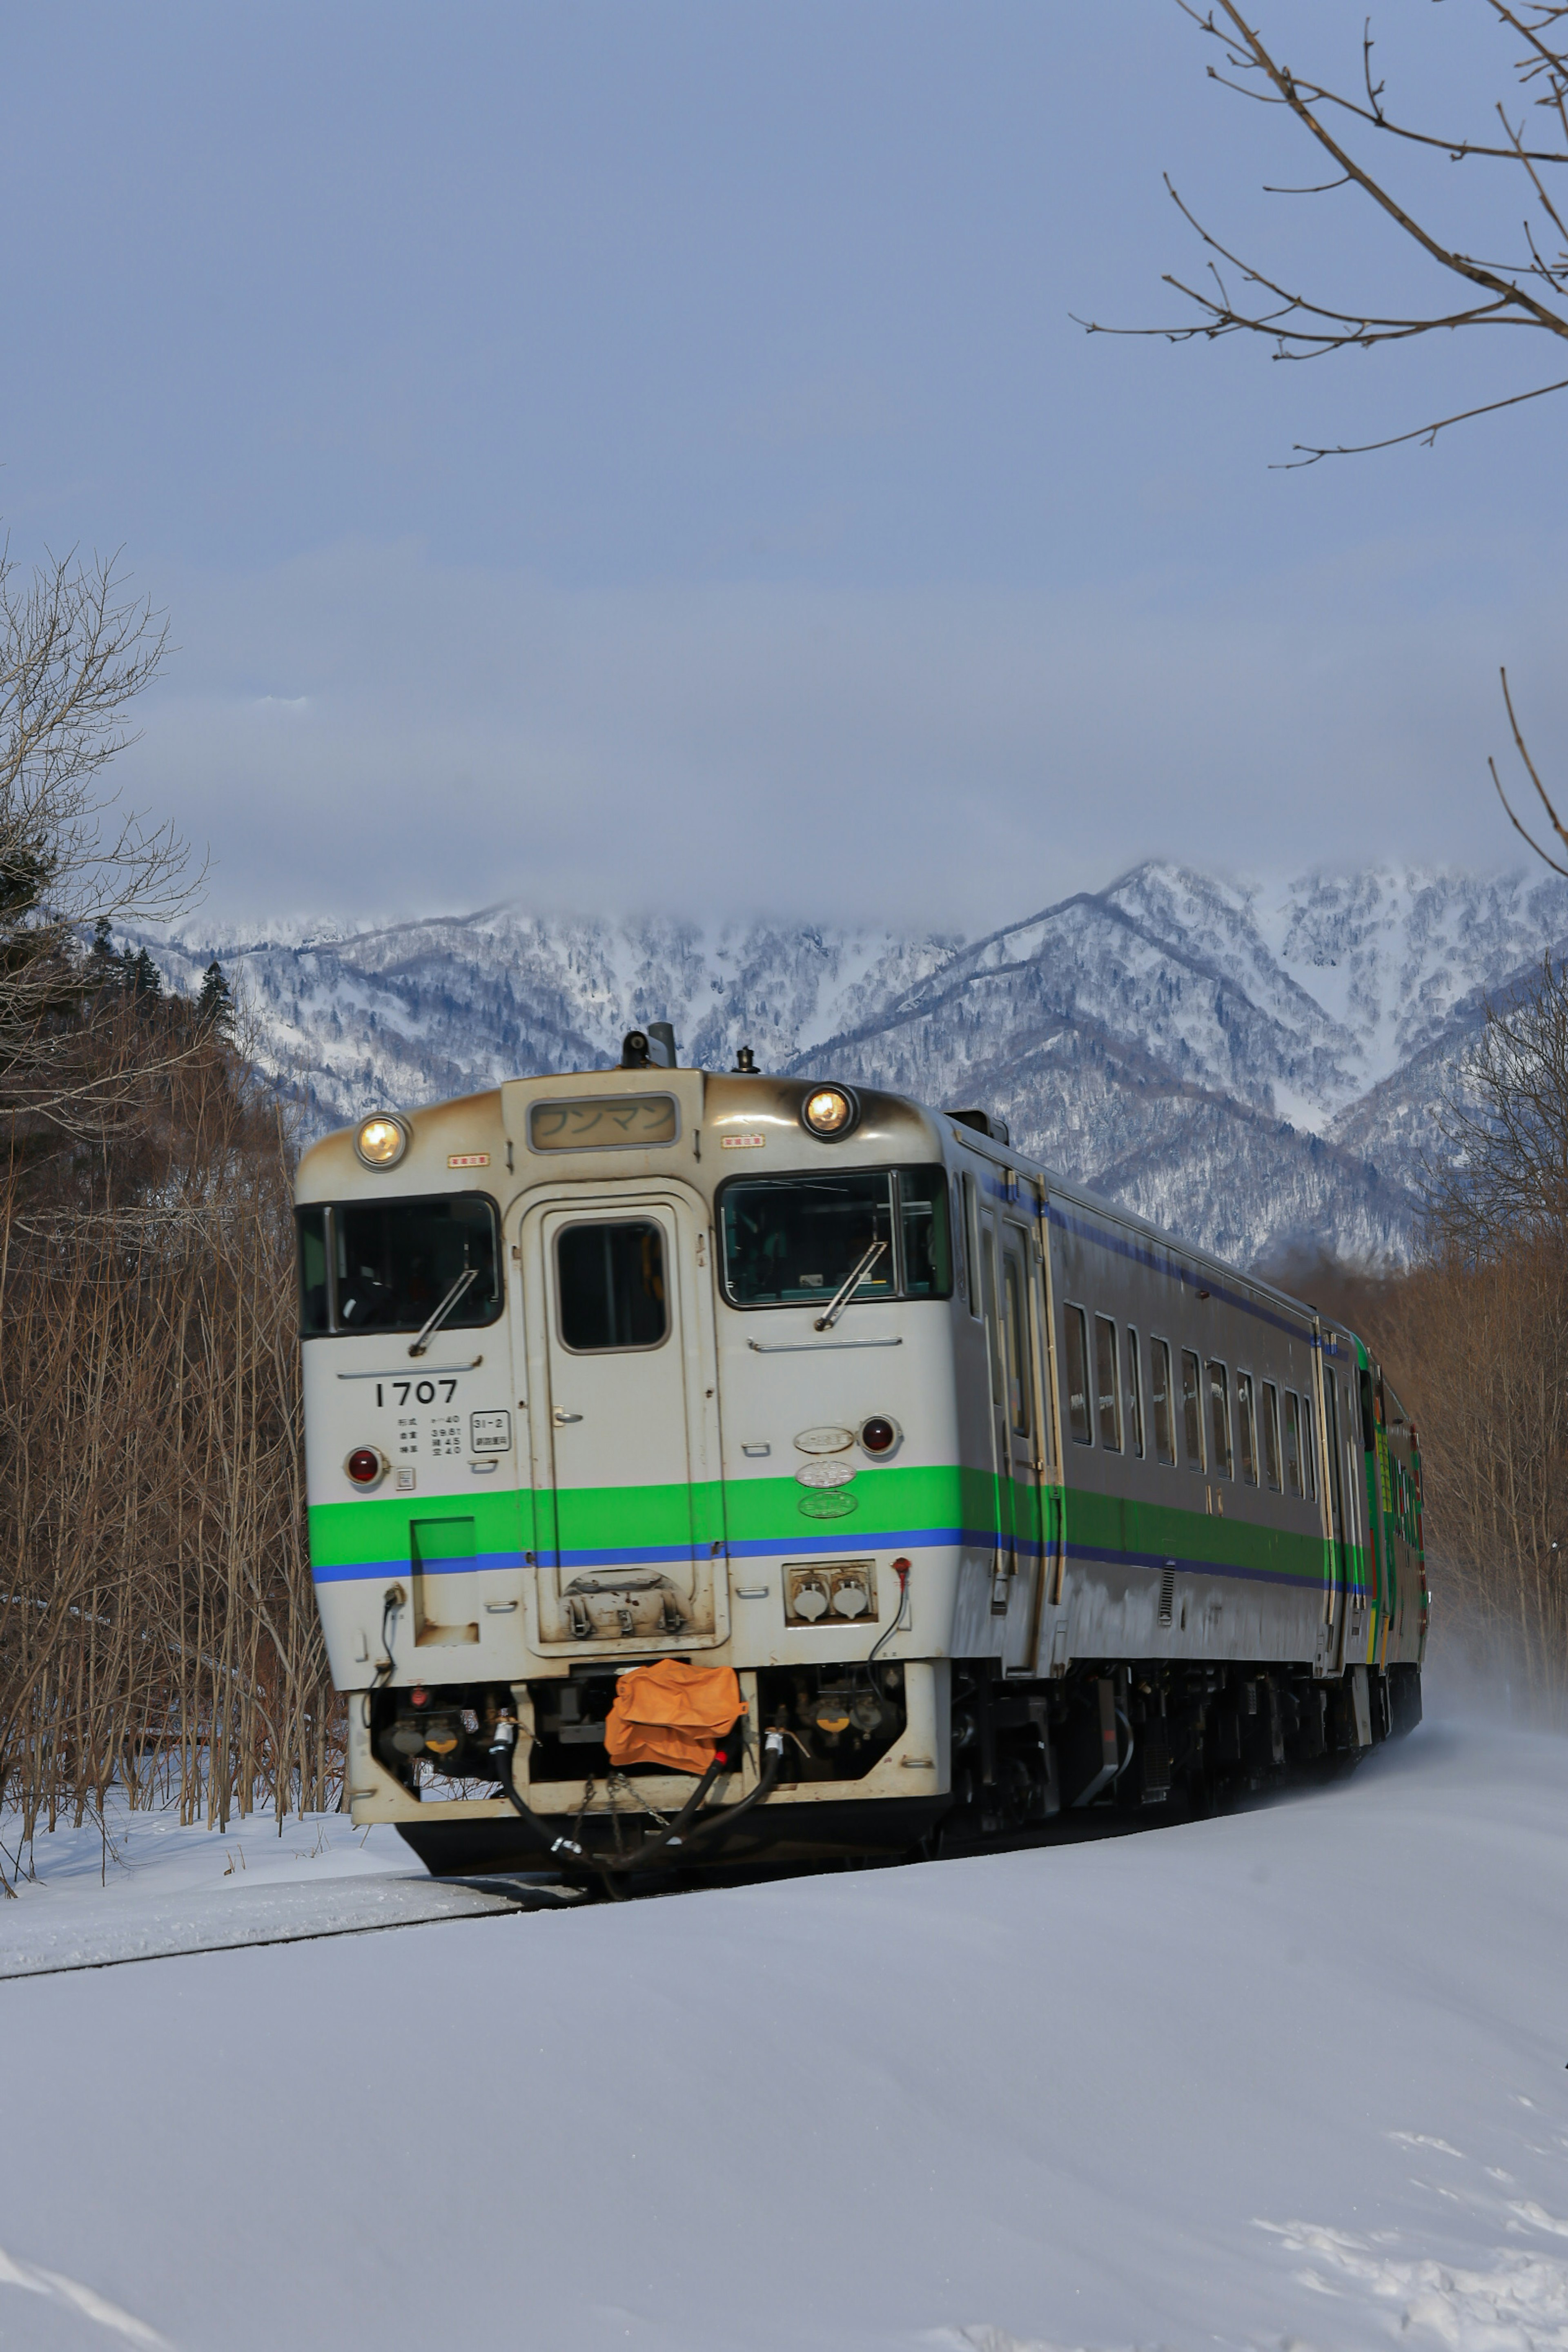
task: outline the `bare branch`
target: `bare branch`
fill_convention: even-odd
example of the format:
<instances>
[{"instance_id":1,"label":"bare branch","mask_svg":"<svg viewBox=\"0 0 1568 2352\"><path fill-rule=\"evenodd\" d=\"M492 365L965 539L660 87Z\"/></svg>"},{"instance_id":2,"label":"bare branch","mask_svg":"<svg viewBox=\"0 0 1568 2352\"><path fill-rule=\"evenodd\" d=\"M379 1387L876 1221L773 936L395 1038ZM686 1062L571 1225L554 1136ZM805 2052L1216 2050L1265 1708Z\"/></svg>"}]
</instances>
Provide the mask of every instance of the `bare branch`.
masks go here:
<instances>
[{"instance_id":1,"label":"bare branch","mask_svg":"<svg viewBox=\"0 0 1568 2352\"><path fill-rule=\"evenodd\" d=\"M1511 730L1518 752L1551 822L1561 840L1568 847L1568 835L1550 799L1529 751L1515 713L1506 671L1505 667L1499 672Z\"/></svg>"},{"instance_id":2,"label":"bare branch","mask_svg":"<svg viewBox=\"0 0 1568 2352\"><path fill-rule=\"evenodd\" d=\"M1510 823L1538 857L1557 874L1568 879L1568 868L1559 864L1538 844L1522 824L1509 802L1498 774L1495 759L1489 756L1488 764L1497 793Z\"/></svg>"},{"instance_id":3,"label":"bare branch","mask_svg":"<svg viewBox=\"0 0 1568 2352\"><path fill-rule=\"evenodd\" d=\"M1495 107L1504 142L1440 133L1397 119L1386 108L1384 80L1374 72L1374 44L1370 17L1363 28L1360 98L1282 65L1236 0L1175 0L1184 15L1223 50L1224 67L1209 66L1208 78L1238 95L1288 110L1334 166L1333 176L1319 184L1265 183L1266 193L1310 195L1353 186L1435 266L1472 290L1474 299L1456 307L1400 315L1310 297L1289 287L1214 236L1166 178L1168 193L1209 256L1210 289L1167 272L1164 279L1198 314L1194 320L1125 330L1078 318L1088 332L1159 336L1174 342L1245 332L1267 338L1275 358L1298 360L1472 328L1521 327L1568 341L1568 209L1547 185L1549 171L1568 164L1568 5L1520 5L1520 0L1483 0L1496 24L1520 37L1527 54L1512 65L1514 79L1563 132L1562 146L1537 146L1500 100ZM1511 168L1524 175L1523 258L1494 261L1436 232L1418 206L1399 194L1347 144L1362 130L1405 147ZM1294 466L1435 439L1450 426L1566 389L1568 380L1483 402L1430 423L1359 444L1298 444ZM1215 261L1239 276L1241 293L1234 299ZM1552 236L1540 235L1530 213L1535 206Z\"/></svg>"},{"instance_id":4,"label":"bare branch","mask_svg":"<svg viewBox=\"0 0 1568 2352\"><path fill-rule=\"evenodd\" d=\"M1456 425L1568 389L1568 378L1529 392L1504 397L1384 439L1363 445L1342 445L1315 448L1308 445L1295 445L1301 454L1295 467L1280 463L1271 469L1289 470L1314 463L1326 457L1367 454L1414 441L1425 441L1429 446L1437 434Z\"/></svg>"}]
</instances>

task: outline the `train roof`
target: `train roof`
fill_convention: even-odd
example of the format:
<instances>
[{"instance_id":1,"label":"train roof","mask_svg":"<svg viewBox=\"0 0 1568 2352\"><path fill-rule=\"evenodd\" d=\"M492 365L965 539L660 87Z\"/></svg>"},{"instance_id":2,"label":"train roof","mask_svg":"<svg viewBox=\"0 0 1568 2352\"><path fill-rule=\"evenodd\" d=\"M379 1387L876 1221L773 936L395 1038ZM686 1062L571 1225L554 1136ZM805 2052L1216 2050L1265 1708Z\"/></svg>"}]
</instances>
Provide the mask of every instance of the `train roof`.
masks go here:
<instances>
[{"instance_id":1,"label":"train roof","mask_svg":"<svg viewBox=\"0 0 1568 2352\"><path fill-rule=\"evenodd\" d=\"M726 1097L725 1122L801 1098L825 1083L849 1085L874 1115L864 1123L873 1131L909 1125L898 1141L913 1143L918 1131L933 1145L948 1139L967 1154L1018 1173L1042 1187L1048 1201L1109 1223L1184 1265L1306 1322L1317 1319L1353 1339L1349 1327L1276 1284L1239 1267L1068 1179L994 1134L984 1132L971 1119L889 1089L870 1087L825 1068L809 1077L755 1072L700 1070L706 1089L717 1082ZM530 1090L541 1084L601 1087L614 1076L643 1085L681 1074L656 1067L612 1068L583 1072L527 1073L470 1096L421 1107L408 1116L447 1124L452 1116L491 1106L499 1118L505 1092L515 1086ZM344 1129L321 1139L306 1155L300 1169L300 1198L327 1198L328 1171L343 1170L345 1145L352 1160L352 1130ZM846 1138L847 1158L855 1159L854 1138Z\"/></svg>"},{"instance_id":2,"label":"train roof","mask_svg":"<svg viewBox=\"0 0 1568 2352\"><path fill-rule=\"evenodd\" d=\"M1044 1186L1048 1199L1070 1204L1088 1214L1110 1222L1142 1241L1231 1285L1241 1284L1255 1297L1309 1320L1322 1319L1337 1328L1349 1328L1285 1289L1170 1233L1140 1214L1089 1191L1017 1149L955 1121L951 1113L938 1114L960 1147L981 1154L1002 1165L1018 1170Z\"/></svg>"}]
</instances>

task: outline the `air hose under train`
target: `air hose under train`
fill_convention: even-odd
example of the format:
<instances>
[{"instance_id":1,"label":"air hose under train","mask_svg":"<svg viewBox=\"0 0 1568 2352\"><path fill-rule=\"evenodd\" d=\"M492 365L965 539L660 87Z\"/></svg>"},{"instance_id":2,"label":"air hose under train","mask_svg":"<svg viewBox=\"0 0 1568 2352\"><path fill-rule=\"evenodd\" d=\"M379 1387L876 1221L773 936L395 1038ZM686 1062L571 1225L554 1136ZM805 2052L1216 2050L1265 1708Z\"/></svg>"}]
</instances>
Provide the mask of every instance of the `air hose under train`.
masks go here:
<instances>
[{"instance_id":1,"label":"air hose under train","mask_svg":"<svg viewBox=\"0 0 1568 2352\"><path fill-rule=\"evenodd\" d=\"M651 1867L672 1867L688 1858L693 1847L730 1832L737 1822L772 1795L783 1766L784 1735L775 1729L763 1735L764 1760L756 1788L734 1805L705 1813L700 1809L717 1779L734 1769L735 1758L727 1739L720 1743L713 1758L681 1810L655 1840L633 1855L594 1854L571 1836L555 1833L522 1800L512 1782L511 1756L518 1728L514 1718L503 1717L497 1721L489 1752L496 1765L501 1790L543 1852L568 1868L596 1873L610 1885L619 1876Z\"/></svg>"}]
</instances>

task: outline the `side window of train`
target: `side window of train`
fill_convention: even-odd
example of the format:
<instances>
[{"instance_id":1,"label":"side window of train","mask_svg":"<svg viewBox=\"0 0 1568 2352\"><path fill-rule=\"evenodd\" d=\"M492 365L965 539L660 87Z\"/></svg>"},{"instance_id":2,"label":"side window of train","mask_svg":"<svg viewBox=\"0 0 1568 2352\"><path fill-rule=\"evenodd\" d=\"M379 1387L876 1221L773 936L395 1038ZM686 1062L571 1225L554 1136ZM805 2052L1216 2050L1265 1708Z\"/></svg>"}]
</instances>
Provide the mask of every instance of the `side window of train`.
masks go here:
<instances>
[{"instance_id":1,"label":"side window of train","mask_svg":"<svg viewBox=\"0 0 1568 2352\"><path fill-rule=\"evenodd\" d=\"M1304 1491L1301 1469L1301 1454L1298 1399L1294 1391L1286 1391L1284 1398L1284 1438L1287 1491L1293 1497L1302 1497Z\"/></svg>"},{"instance_id":2,"label":"side window of train","mask_svg":"<svg viewBox=\"0 0 1568 2352\"><path fill-rule=\"evenodd\" d=\"M962 1179L955 1175L952 1180L950 1210L953 1229L954 1285L959 1297L973 1307L971 1297L971 1259L968 1222Z\"/></svg>"},{"instance_id":3,"label":"side window of train","mask_svg":"<svg viewBox=\"0 0 1568 2352\"><path fill-rule=\"evenodd\" d=\"M1183 1402L1186 1462L1190 1470L1202 1474L1205 1465L1203 1422L1200 1360L1192 1349L1182 1349Z\"/></svg>"},{"instance_id":4,"label":"side window of train","mask_svg":"<svg viewBox=\"0 0 1568 2352\"><path fill-rule=\"evenodd\" d=\"M1126 1392L1128 1436L1131 1451L1141 1460L1144 1454L1144 1433L1138 1332L1130 1325L1126 1330Z\"/></svg>"},{"instance_id":5,"label":"side window of train","mask_svg":"<svg viewBox=\"0 0 1568 2352\"><path fill-rule=\"evenodd\" d=\"M1237 1433L1241 1476L1245 1483L1255 1486L1258 1482L1258 1448L1254 1382L1251 1374L1238 1370L1237 1381Z\"/></svg>"},{"instance_id":6,"label":"side window of train","mask_svg":"<svg viewBox=\"0 0 1568 2352\"><path fill-rule=\"evenodd\" d=\"M1113 1319L1099 1314L1095 1317L1097 1402L1100 1445L1109 1452L1121 1451L1121 1431L1117 1359L1117 1330Z\"/></svg>"},{"instance_id":7,"label":"side window of train","mask_svg":"<svg viewBox=\"0 0 1568 2352\"><path fill-rule=\"evenodd\" d=\"M1006 1350L1007 1399L1010 1425L1015 1435L1026 1439L1031 1433L1032 1422L1028 1322L1024 1261L1016 1246L1004 1244L1005 1331Z\"/></svg>"},{"instance_id":8,"label":"side window of train","mask_svg":"<svg viewBox=\"0 0 1568 2352\"><path fill-rule=\"evenodd\" d=\"M321 1336L331 1328L327 1281L327 1251L324 1207L312 1206L296 1210L300 1331L302 1337Z\"/></svg>"},{"instance_id":9,"label":"side window of train","mask_svg":"<svg viewBox=\"0 0 1568 2352\"><path fill-rule=\"evenodd\" d=\"M1210 1397L1214 1447L1213 1471L1215 1476L1230 1478L1233 1473L1227 1368L1219 1360L1210 1360L1207 1366Z\"/></svg>"},{"instance_id":10,"label":"side window of train","mask_svg":"<svg viewBox=\"0 0 1568 2352\"><path fill-rule=\"evenodd\" d=\"M1065 1349L1069 1430L1074 1442L1087 1446L1092 1443L1089 1391L1089 1360L1086 1314L1082 1307L1068 1304L1064 1310L1066 1345Z\"/></svg>"},{"instance_id":11,"label":"side window of train","mask_svg":"<svg viewBox=\"0 0 1568 2352\"><path fill-rule=\"evenodd\" d=\"M1315 1500L1317 1496L1316 1471L1317 1467L1313 1408L1310 1397L1303 1393L1301 1401L1302 1455L1303 1477L1307 1497Z\"/></svg>"},{"instance_id":12,"label":"side window of train","mask_svg":"<svg viewBox=\"0 0 1568 2352\"><path fill-rule=\"evenodd\" d=\"M598 1352L654 1348L663 1343L668 1331L663 1234L658 1223L641 1221L589 1223L565 1227L556 1237L556 1262L559 1322L563 1343L575 1352Z\"/></svg>"},{"instance_id":13,"label":"side window of train","mask_svg":"<svg viewBox=\"0 0 1568 2352\"><path fill-rule=\"evenodd\" d=\"M969 1305L971 1315L978 1320L984 1314L984 1303L982 1294L981 1261L977 1188L973 1176L966 1171L962 1177L964 1243L969 1263Z\"/></svg>"},{"instance_id":14,"label":"side window of train","mask_svg":"<svg viewBox=\"0 0 1568 2352\"><path fill-rule=\"evenodd\" d=\"M1151 1342L1152 1424L1156 1455L1162 1465L1174 1466L1176 1459L1174 1409L1172 1390L1171 1353L1168 1342L1154 1338Z\"/></svg>"},{"instance_id":15,"label":"side window of train","mask_svg":"<svg viewBox=\"0 0 1568 2352\"><path fill-rule=\"evenodd\" d=\"M1262 1442L1264 1473L1268 1486L1274 1492L1281 1491L1280 1457L1280 1437L1278 1391L1274 1383L1267 1381L1263 1382Z\"/></svg>"},{"instance_id":16,"label":"side window of train","mask_svg":"<svg viewBox=\"0 0 1568 2352\"><path fill-rule=\"evenodd\" d=\"M998 1327L996 1303L996 1260L994 1231L990 1223L983 1223L980 1236L980 1281L988 1346L994 1406L1000 1409L1005 1396L1005 1375L1002 1336Z\"/></svg>"}]
</instances>

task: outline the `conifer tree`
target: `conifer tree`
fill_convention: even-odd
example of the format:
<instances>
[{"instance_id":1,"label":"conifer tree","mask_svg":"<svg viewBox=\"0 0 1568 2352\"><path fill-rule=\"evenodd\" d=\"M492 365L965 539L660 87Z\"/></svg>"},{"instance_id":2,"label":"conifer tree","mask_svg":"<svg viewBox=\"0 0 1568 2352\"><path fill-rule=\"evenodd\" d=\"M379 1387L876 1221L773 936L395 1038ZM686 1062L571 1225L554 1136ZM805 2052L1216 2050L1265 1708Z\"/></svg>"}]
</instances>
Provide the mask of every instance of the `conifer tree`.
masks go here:
<instances>
[{"instance_id":1,"label":"conifer tree","mask_svg":"<svg viewBox=\"0 0 1568 2352\"><path fill-rule=\"evenodd\" d=\"M218 1036L226 1038L231 1036L234 1015L232 991L219 962L215 958L205 972L197 1002L197 1018L200 1024Z\"/></svg>"}]
</instances>

